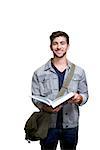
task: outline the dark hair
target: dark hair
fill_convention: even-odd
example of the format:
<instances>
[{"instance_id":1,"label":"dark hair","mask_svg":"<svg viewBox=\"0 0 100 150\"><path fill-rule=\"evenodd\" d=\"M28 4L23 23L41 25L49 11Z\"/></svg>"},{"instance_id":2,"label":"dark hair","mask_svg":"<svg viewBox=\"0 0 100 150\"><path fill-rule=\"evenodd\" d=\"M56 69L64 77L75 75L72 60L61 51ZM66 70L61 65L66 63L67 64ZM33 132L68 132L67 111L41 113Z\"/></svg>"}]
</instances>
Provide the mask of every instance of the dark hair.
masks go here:
<instances>
[{"instance_id":1,"label":"dark hair","mask_svg":"<svg viewBox=\"0 0 100 150\"><path fill-rule=\"evenodd\" d=\"M68 34L62 31L55 31L57 32L53 32L50 36L50 40L51 44L49 45L52 45L53 40L57 37L62 36L66 38L67 44L69 44L69 38Z\"/></svg>"}]
</instances>

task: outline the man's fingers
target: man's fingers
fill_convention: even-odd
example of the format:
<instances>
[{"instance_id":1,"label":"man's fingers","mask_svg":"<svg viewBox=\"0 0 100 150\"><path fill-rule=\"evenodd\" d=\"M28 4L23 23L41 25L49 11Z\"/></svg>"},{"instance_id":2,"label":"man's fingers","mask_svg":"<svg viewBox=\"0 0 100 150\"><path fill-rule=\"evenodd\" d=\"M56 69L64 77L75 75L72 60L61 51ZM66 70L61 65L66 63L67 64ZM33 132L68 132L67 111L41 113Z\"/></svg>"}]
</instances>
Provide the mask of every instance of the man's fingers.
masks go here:
<instances>
[{"instance_id":1,"label":"man's fingers","mask_svg":"<svg viewBox=\"0 0 100 150\"><path fill-rule=\"evenodd\" d=\"M53 112L57 112L63 107L61 105L57 107L53 110Z\"/></svg>"}]
</instances>

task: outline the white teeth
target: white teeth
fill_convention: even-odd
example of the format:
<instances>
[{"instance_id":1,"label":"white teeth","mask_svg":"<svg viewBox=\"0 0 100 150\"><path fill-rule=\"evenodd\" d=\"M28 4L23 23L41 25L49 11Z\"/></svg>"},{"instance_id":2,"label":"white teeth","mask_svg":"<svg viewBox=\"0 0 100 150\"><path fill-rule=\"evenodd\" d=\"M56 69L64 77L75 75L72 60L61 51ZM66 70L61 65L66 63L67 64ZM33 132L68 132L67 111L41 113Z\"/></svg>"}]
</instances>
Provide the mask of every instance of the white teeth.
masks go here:
<instances>
[{"instance_id":1,"label":"white teeth","mask_svg":"<svg viewBox=\"0 0 100 150\"><path fill-rule=\"evenodd\" d=\"M62 53L62 51L57 51L57 53Z\"/></svg>"}]
</instances>

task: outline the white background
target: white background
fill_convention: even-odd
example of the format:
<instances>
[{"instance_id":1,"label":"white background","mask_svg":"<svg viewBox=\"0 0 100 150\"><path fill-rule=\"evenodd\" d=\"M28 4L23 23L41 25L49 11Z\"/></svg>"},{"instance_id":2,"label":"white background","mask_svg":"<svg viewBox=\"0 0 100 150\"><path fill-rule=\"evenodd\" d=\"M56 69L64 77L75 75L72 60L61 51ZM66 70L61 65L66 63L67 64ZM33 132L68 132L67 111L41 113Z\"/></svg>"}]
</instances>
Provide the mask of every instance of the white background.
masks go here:
<instances>
[{"instance_id":1,"label":"white background","mask_svg":"<svg viewBox=\"0 0 100 150\"><path fill-rule=\"evenodd\" d=\"M33 142L29 145L24 139L24 128L25 122L31 114L35 109L29 97L31 93L31 79L34 71L48 60L52 55L49 46L49 35L54 31L58 30L62 30L68 33L70 37L70 48L68 54L68 58L73 62L85 69L87 77L89 92L90 97L88 103L80 108L81 114L80 119L79 140L77 150L86 150L90 149L93 150L100 149L99 138L100 140L100 123L99 119L100 109L100 101L99 97L100 83L100 70L99 72L100 56L99 52L100 50L100 17L99 0L35 0L37 1L29 0L1 0L0 3L0 145L3 150L9 149L13 150L17 150L22 149L27 150L40 149L38 142Z\"/></svg>"}]
</instances>

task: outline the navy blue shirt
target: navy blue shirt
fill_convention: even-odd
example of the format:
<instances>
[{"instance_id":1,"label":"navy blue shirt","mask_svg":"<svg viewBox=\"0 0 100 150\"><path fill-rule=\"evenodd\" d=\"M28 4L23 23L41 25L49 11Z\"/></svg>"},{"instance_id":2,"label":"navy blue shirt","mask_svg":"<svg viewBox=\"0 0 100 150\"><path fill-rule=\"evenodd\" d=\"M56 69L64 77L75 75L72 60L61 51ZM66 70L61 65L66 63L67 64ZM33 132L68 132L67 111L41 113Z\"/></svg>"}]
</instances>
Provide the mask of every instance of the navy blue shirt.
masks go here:
<instances>
[{"instance_id":1,"label":"navy blue shirt","mask_svg":"<svg viewBox=\"0 0 100 150\"><path fill-rule=\"evenodd\" d=\"M65 72L66 72L66 69L62 72L59 71L53 64L52 62L52 66L56 72L58 76L59 86L59 90L60 90L63 84ZM61 110L57 113L57 117L56 128L63 128L62 124L63 120L63 108L61 108Z\"/></svg>"}]
</instances>

